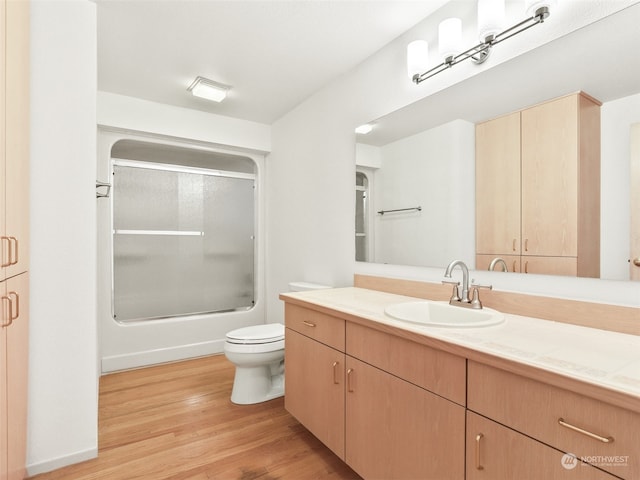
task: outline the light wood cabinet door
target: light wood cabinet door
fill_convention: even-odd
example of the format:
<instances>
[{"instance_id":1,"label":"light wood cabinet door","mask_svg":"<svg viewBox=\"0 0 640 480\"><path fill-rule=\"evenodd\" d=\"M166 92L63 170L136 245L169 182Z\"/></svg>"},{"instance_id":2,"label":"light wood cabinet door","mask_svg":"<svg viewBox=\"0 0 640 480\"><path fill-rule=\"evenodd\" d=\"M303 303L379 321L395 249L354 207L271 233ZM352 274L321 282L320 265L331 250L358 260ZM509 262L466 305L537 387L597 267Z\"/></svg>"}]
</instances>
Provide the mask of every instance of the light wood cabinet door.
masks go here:
<instances>
[{"instance_id":1,"label":"light wood cabinet door","mask_svg":"<svg viewBox=\"0 0 640 480\"><path fill-rule=\"evenodd\" d=\"M464 433L465 429L464 408L385 372L351 357L347 356L346 392L346 463L366 480L379 479L440 479L455 480L464 478Z\"/></svg>"},{"instance_id":2,"label":"light wood cabinet door","mask_svg":"<svg viewBox=\"0 0 640 480\"><path fill-rule=\"evenodd\" d=\"M6 128L6 75L3 73L6 68L6 36L4 32L6 21L6 0L0 0L0 24L2 27L2 32L0 35L0 63L3 67L3 71L0 75L0 282L6 278L6 269L9 265L11 261L8 249L10 248L9 238L6 235ZM0 480L4 480L1 476ZM4 451L3 449L0 456Z\"/></svg>"},{"instance_id":3,"label":"light wood cabinet door","mask_svg":"<svg viewBox=\"0 0 640 480\"><path fill-rule=\"evenodd\" d=\"M564 452L557 450L479 415L469 411L467 415L467 445L466 452L467 471L466 480L538 480L543 479L566 480L615 480L613 476L580 461L572 456L565 456Z\"/></svg>"},{"instance_id":4,"label":"light wood cabinet door","mask_svg":"<svg viewBox=\"0 0 640 480\"><path fill-rule=\"evenodd\" d=\"M26 456L28 357L28 322L29 290L28 274L24 273L0 283L0 291L2 298L2 335L3 369L0 374L4 377L2 381L4 391L3 400L0 404L2 419L2 433L3 437L0 443L4 446L3 450L4 470L0 474L0 478L11 480L22 480L26 474Z\"/></svg>"},{"instance_id":5,"label":"light wood cabinet door","mask_svg":"<svg viewBox=\"0 0 640 480\"><path fill-rule=\"evenodd\" d=\"M285 408L303 425L338 456L344 460L345 440L345 401L344 397L345 367L345 354L314 340L287 327L285 339Z\"/></svg>"},{"instance_id":6,"label":"light wood cabinet door","mask_svg":"<svg viewBox=\"0 0 640 480\"><path fill-rule=\"evenodd\" d=\"M29 63L29 3L25 0L7 1L2 0L2 6L5 28L4 49L4 72L1 106L3 115L2 140L4 157L0 163L4 193L2 197L4 204L0 203L0 226L0 235L2 239L2 279L24 272L28 269L29 247Z\"/></svg>"},{"instance_id":7,"label":"light wood cabinet door","mask_svg":"<svg viewBox=\"0 0 640 480\"><path fill-rule=\"evenodd\" d=\"M520 189L521 166L520 157L520 112L501 117L476 125L476 253L481 254L520 255L521 200Z\"/></svg>"},{"instance_id":8,"label":"light wood cabinet door","mask_svg":"<svg viewBox=\"0 0 640 480\"><path fill-rule=\"evenodd\" d=\"M522 170L522 255L577 256L578 210L578 95L573 95L523 110L521 114Z\"/></svg>"},{"instance_id":9,"label":"light wood cabinet door","mask_svg":"<svg viewBox=\"0 0 640 480\"><path fill-rule=\"evenodd\" d=\"M0 327L0 480L7 480L8 448L8 420L7 397L7 371L8 369L6 352L7 338L7 327ZM3 297L0 307L0 321L3 325L7 322L8 312L7 306L4 297L7 293L6 288L6 282L0 282L0 297Z\"/></svg>"}]
</instances>

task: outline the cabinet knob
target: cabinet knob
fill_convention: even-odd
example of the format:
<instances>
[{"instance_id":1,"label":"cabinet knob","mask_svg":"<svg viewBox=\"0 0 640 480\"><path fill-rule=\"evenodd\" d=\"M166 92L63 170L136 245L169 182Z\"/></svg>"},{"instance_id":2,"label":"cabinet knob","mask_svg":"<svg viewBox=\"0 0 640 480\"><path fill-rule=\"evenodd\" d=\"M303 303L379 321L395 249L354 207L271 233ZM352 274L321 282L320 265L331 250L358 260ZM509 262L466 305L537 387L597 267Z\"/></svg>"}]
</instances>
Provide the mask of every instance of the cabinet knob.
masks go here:
<instances>
[{"instance_id":1,"label":"cabinet knob","mask_svg":"<svg viewBox=\"0 0 640 480\"><path fill-rule=\"evenodd\" d=\"M638 266L636 267L640 267L640 257L637 257L632 260L633 265Z\"/></svg>"}]
</instances>

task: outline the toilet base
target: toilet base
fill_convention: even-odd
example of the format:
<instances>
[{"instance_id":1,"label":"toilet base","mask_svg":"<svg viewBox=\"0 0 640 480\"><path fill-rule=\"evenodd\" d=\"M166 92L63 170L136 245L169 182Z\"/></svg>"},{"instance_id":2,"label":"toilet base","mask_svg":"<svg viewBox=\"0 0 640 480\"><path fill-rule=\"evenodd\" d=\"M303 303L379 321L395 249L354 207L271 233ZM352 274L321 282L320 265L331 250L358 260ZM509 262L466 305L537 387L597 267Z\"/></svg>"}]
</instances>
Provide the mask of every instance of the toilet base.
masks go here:
<instances>
[{"instance_id":1,"label":"toilet base","mask_svg":"<svg viewBox=\"0 0 640 480\"><path fill-rule=\"evenodd\" d=\"M236 366L234 382L231 397L231 402L235 404L243 405L259 403L274 399L284 395L284 360L278 364L264 365L248 367Z\"/></svg>"}]
</instances>

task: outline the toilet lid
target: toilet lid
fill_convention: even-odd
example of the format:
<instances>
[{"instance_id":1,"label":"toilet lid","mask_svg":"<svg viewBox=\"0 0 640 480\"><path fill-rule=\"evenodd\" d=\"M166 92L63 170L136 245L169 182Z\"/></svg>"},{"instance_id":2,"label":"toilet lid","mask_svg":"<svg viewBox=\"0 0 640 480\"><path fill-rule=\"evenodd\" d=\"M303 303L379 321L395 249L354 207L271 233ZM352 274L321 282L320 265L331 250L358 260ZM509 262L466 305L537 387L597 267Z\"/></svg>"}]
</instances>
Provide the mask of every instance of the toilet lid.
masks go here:
<instances>
[{"instance_id":1,"label":"toilet lid","mask_svg":"<svg viewBox=\"0 0 640 480\"><path fill-rule=\"evenodd\" d=\"M227 340L231 343L248 344L256 344L269 343L284 340L284 325L279 323L272 323L241 328L228 332L226 336Z\"/></svg>"}]
</instances>

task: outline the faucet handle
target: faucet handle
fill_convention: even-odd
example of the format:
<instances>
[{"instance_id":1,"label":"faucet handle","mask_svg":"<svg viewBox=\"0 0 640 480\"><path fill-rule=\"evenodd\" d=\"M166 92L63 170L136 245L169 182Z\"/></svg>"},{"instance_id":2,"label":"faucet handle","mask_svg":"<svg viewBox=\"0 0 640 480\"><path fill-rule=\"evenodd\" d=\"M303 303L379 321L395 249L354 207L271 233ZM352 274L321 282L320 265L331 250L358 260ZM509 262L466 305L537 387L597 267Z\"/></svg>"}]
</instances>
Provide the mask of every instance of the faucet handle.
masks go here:
<instances>
[{"instance_id":1,"label":"faucet handle","mask_svg":"<svg viewBox=\"0 0 640 480\"><path fill-rule=\"evenodd\" d=\"M479 284L475 283L475 279L472 279L470 287L472 288L479 289L485 289L492 290L492 285L487 285Z\"/></svg>"},{"instance_id":2,"label":"faucet handle","mask_svg":"<svg viewBox=\"0 0 640 480\"><path fill-rule=\"evenodd\" d=\"M472 297L470 303L472 308L477 309L482 309L483 307L481 302L479 298L479 289L487 289L492 290L492 285L486 285L476 284L474 279L472 280L471 287L471 295Z\"/></svg>"},{"instance_id":3,"label":"faucet handle","mask_svg":"<svg viewBox=\"0 0 640 480\"><path fill-rule=\"evenodd\" d=\"M454 302L458 302L461 300L459 292L459 288L460 282L456 281L454 281L442 280L442 284L448 284L453 286L452 294L449 301L450 303Z\"/></svg>"}]
</instances>

